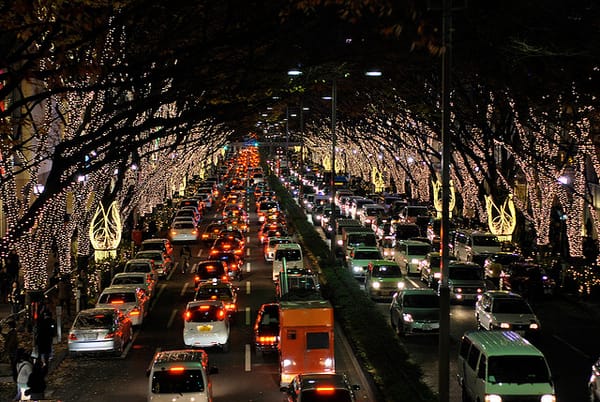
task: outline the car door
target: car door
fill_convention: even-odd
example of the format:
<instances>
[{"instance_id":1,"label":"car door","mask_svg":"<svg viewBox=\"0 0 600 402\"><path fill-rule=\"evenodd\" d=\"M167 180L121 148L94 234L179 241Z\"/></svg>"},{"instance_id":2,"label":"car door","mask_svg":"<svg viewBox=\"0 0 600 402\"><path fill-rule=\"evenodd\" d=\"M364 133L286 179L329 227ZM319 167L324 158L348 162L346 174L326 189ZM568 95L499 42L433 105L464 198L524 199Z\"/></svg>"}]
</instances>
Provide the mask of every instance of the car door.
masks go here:
<instances>
[{"instance_id":1,"label":"car door","mask_svg":"<svg viewBox=\"0 0 600 402\"><path fill-rule=\"evenodd\" d=\"M481 300L477 306L477 316L479 321L478 323L480 327L484 328L489 330L491 326L492 320L491 305L492 301L489 295L484 294Z\"/></svg>"}]
</instances>

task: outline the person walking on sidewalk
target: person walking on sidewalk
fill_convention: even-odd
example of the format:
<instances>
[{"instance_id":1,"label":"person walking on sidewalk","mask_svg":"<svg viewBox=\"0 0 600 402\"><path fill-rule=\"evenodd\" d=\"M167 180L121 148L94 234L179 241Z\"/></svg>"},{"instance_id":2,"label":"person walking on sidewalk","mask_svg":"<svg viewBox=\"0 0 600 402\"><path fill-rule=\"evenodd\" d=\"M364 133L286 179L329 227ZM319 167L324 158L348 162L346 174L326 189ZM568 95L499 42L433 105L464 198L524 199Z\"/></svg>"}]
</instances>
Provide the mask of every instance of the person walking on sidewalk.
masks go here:
<instances>
[{"instance_id":1,"label":"person walking on sidewalk","mask_svg":"<svg viewBox=\"0 0 600 402\"><path fill-rule=\"evenodd\" d=\"M52 313L48 310L45 310L42 315L37 325L36 343L38 354L38 360L40 360L44 368L48 366L52 352L52 346L54 337L56 334L56 323L52 317Z\"/></svg>"},{"instance_id":2,"label":"person walking on sidewalk","mask_svg":"<svg viewBox=\"0 0 600 402\"><path fill-rule=\"evenodd\" d=\"M22 306L22 293L17 281L13 281L12 284L11 290L8 296L8 300L11 306L11 312L16 315L20 310Z\"/></svg>"},{"instance_id":3,"label":"person walking on sidewalk","mask_svg":"<svg viewBox=\"0 0 600 402\"><path fill-rule=\"evenodd\" d=\"M23 348L19 348L17 352L16 375L15 380L17 384L17 393L13 401L19 401L26 398L25 392L28 388L27 384L30 376L33 370L33 365L30 359L30 355Z\"/></svg>"},{"instance_id":4,"label":"person walking on sidewalk","mask_svg":"<svg viewBox=\"0 0 600 402\"><path fill-rule=\"evenodd\" d=\"M181 269L182 273L185 273L190 264L190 260L191 256L192 255L191 250L188 244L184 244L180 252L180 261Z\"/></svg>"}]
</instances>

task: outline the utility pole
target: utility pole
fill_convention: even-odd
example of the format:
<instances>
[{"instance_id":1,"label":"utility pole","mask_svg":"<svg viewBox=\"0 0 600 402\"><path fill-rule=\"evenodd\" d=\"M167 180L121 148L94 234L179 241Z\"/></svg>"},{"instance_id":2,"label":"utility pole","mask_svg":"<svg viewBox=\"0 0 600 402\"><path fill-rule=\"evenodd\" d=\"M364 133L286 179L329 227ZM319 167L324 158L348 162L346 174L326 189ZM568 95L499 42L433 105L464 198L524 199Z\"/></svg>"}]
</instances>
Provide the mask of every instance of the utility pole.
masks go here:
<instances>
[{"instance_id":1,"label":"utility pole","mask_svg":"<svg viewBox=\"0 0 600 402\"><path fill-rule=\"evenodd\" d=\"M334 77L332 81L331 112L331 133L332 137L331 160L331 166L330 189L331 199L330 203L331 207L331 215L330 220L332 227L335 233L336 221L335 198L336 193L335 184L335 162L336 144L337 140L336 135L336 119L337 87L336 78ZM331 259L333 264L336 265L336 251L335 236L332 236L330 243L331 245Z\"/></svg>"}]
</instances>

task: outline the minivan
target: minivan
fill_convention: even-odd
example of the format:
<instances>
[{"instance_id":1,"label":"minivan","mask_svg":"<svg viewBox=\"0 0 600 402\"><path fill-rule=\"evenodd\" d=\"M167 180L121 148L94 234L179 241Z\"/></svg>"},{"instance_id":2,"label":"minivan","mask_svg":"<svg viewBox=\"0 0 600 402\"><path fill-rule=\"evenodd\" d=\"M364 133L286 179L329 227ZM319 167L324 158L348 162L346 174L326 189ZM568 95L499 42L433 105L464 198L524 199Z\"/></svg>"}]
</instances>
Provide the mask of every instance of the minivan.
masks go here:
<instances>
[{"instance_id":1,"label":"minivan","mask_svg":"<svg viewBox=\"0 0 600 402\"><path fill-rule=\"evenodd\" d=\"M454 247L453 251L456 258L460 261L472 261L483 264L483 260L481 258L491 254L497 253L502 251L501 244L496 235L487 232L468 230L456 230L454 240Z\"/></svg>"},{"instance_id":2,"label":"minivan","mask_svg":"<svg viewBox=\"0 0 600 402\"><path fill-rule=\"evenodd\" d=\"M462 389L463 400L478 401L509 401L518 400L525 401L555 402L556 398L553 380L548 364L542 352L514 331L469 331L464 334L460 342L457 368L458 372L457 379Z\"/></svg>"},{"instance_id":3,"label":"minivan","mask_svg":"<svg viewBox=\"0 0 600 402\"><path fill-rule=\"evenodd\" d=\"M296 268L300 269L304 268L303 254L301 247L298 243L285 243L275 245L275 251L273 263L272 276L273 282L278 282L279 274L283 269L283 260L285 259L287 269L292 268Z\"/></svg>"},{"instance_id":4,"label":"minivan","mask_svg":"<svg viewBox=\"0 0 600 402\"><path fill-rule=\"evenodd\" d=\"M198 349L183 349L181 350L158 351L154 356L147 374L149 378L147 402L153 402L172 401L176 399L201 402L213 402L212 385L210 375L218 373L218 368L209 366L208 354L204 350Z\"/></svg>"}]
</instances>

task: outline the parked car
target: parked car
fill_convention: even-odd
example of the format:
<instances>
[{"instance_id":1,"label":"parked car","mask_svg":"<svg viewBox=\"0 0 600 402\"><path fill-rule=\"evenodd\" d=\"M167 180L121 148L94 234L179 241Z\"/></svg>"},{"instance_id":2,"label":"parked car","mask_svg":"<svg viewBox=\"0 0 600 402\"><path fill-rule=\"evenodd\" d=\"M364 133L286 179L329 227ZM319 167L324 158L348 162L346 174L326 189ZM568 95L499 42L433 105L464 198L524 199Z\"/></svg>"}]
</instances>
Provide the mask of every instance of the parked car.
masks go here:
<instances>
[{"instance_id":1,"label":"parked car","mask_svg":"<svg viewBox=\"0 0 600 402\"><path fill-rule=\"evenodd\" d=\"M439 330L440 312L439 297L436 291L432 289L422 288L413 288L409 289L403 289L394 295L390 307L390 320L392 327L396 329L399 335L426 334L438 334Z\"/></svg>"},{"instance_id":2,"label":"parked car","mask_svg":"<svg viewBox=\"0 0 600 402\"><path fill-rule=\"evenodd\" d=\"M131 320L118 309L111 307L109 308L94 308L82 310L78 313L70 329L68 336L68 350L70 354L93 352L111 352L121 356L127 343L131 342L133 333L132 324Z\"/></svg>"},{"instance_id":3,"label":"parked car","mask_svg":"<svg viewBox=\"0 0 600 402\"><path fill-rule=\"evenodd\" d=\"M527 301L517 294L511 292L494 290L484 292L482 296L476 303L475 312L478 328L486 330L511 330L526 338L530 339L538 337L541 329L540 322Z\"/></svg>"},{"instance_id":4,"label":"parked car","mask_svg":"<svg viewBox=\"0 0 600 402\"><path fill-rule=\"evenodd\" d=\"M335 374L316 374L307 373L295 376L287 387L281 387L281 391L286 393L288 402L302 402L306 401L319 402L326 402L330 401L337 402L355 402L356 398L355 391L360 389L360 385L351 385L346 375L337 373Z\"/></svg>"},{"instance_id":5,"label":"parked car","mask_svg":"<svg viewBox=\"0 0 600 402\"><path fill-rule=\"evenodd\" d=\"M222 300L200 300L188 302L184 314L183 342L186 346L196 348L219 347L225 352L229 352L229 343L230 327L229 320L225 304Z\"/></svg>"},{"instance_id":6,"label":"parked car","mask_svg":"<svg viewBox=\"0 0 600 402\"><path fill-rule=\"evenodd\" d=\"M154 261L150 259L144 258L135 258L127 261L125 264L123 271L125 273L132 273L136 272L139 273L143 273L151 276L151 277L155 284L158 280L158 273L155 268Z\"/></svg>"},{"instance_id":7,"label":"parked car","mask_svg":"<svg viewBox=\"0 0 600 402\"><path fill-rule=\"evenodd\" d=\"M279 303L265 303L267 304L262 304L258 311L253 330L254 345L257 352L267 353L268 352L276 353L279 339Z\"/></svg>"},{"instance_id":8,"label":"parked car","mask_svg":"<svg viewBox=\"0 0 600 402\"><path fill-rule=\"evenodd\" d=\"M164 253L170 257L172 257L174 252L174 248L169 239L165 238L152 238L154 239L149 239L142 241L140 251L155 250L159 250Z\"/></svg>"},{"instance_id":9,"label":"parked car","mask_svg":"<svg viewBox=\"0 0 600 402\"><path fill-rule=\"evenodd\" d=\"M133 257L136 259L143 259L152 260L156 271L159 278L166 278L171 270L173 263L172 257L169 256L161 251L157 250L146 250L144 251L140 251Z\"/></svg>"}]
</instances>

